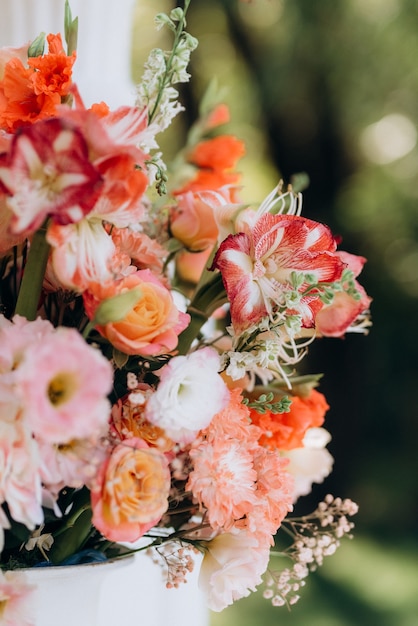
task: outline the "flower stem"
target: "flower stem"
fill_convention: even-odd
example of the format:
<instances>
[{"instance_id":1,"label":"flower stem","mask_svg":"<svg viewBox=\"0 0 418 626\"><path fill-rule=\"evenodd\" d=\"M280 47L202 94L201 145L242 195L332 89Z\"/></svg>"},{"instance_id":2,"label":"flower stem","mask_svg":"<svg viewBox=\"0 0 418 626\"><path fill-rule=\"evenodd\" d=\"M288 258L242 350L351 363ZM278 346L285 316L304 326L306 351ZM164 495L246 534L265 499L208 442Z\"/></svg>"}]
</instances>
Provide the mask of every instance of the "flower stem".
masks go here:
<instances>
[{"instance_id":1,"label":"flower stem","mask_svg":"<svg viewBox=\"0 0 418 626\"><path fill-rule=\"evenodd\" d=\"M15 313L23 316L30 321L35 319L38 308L44 276L48 259L50 247L46 239L46 224L35 233L31 242L27 261L25 266L15 309Z\"/></svg>"},{"instance_id":2,"label":"flower stem","mask_svg":"<svg viewBox=\"0 0 418 626\"><path fill-rule=\"evenodd\" d=\"M223 286L221 274L215 274L210 282L208 282L198 289L189 306L187 312L191 318L190 324L179 336L178 348L179 353L183 355L187 353L194 339L196 339L202 326L206 323L214 311L227 301L226 293Z\"/></svg>"}]
</instances>

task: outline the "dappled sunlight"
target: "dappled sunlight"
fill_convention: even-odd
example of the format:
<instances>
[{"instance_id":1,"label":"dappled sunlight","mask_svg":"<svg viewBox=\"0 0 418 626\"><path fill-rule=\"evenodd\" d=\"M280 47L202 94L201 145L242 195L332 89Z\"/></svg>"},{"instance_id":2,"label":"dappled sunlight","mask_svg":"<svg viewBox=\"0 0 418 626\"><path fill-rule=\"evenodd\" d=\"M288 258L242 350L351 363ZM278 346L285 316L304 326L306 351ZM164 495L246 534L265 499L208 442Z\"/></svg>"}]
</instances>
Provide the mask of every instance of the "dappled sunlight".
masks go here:
<instances>
[{"instance_id":1,"label":"dappled sunlight","mask_svg":"<svg viewBox=\"0 0 418 626\"><path fill-rule=\"evenodd\" d=\"M404 115L398 113L394 113L384 117L377 122L365 128L361 136L360 143L365 154L371 161L381 165L385 165L402 158L415 148L417 140L417 131L415 126L410 119Z\"/></svg>"}]
</instances>

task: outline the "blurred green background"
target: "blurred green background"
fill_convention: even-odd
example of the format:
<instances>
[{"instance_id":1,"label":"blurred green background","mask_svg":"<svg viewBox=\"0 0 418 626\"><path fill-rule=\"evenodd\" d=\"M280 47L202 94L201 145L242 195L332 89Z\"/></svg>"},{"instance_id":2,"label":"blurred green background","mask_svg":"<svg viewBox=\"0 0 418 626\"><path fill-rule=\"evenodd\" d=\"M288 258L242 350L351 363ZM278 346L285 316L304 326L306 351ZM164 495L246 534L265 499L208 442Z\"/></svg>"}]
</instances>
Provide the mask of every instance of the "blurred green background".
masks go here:
<instances>
[{"instance_id":1,"label":"blurred green background","mask_svg":"<svg viewBox=\"0 0 418 626\"><path fill-rule=\"evenodd\" d=\"M286 608L274 608L257 593L212 618L212 626L269 626L275 624L298 626L416 626L418 622L418 454L417 352L418 286L418 160L417 137L418 115L418 2L412 0L204 0L192 0L187 29L200 40L192 59L192 80L181 95L188 108L165 141L164 149L173 153L181 146L184 130L195 115L199 99L213 76L226 91L225 101L231 106L232 120L227 130L246 140L247 154L241 165L246 200L261 200L282 176L287 183L292 174L303 171L309 174L310 185L304 194L304 216L325 222L344 239L340 247L368 258L360 280L372 298L373 328L368 336L348 335L344 340L324 339L313 344L308 357L308 370L325 373L320 388L331 406L326 424L333 437L329 448L336 459L333 474L298 505L301 510L311 510L327 492L351 498L360 504L354 541L348 541L308 580L300 601L289 613ZM164 48L164 35L149 28L155 13L176 6L167 0L139 1L136 7L133 72L138 81L147 52L155 43Z\"/></svg>"}]
</instances>

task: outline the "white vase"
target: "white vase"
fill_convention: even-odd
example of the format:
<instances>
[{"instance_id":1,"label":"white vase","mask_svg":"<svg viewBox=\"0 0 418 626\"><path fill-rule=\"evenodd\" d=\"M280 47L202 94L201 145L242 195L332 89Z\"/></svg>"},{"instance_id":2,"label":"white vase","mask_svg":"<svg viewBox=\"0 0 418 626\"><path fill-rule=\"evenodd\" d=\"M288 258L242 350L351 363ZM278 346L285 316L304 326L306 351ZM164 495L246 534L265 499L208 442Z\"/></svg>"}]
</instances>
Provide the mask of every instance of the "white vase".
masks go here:
<instances>
[{"instance_id":1,"label":"white vase","mask_svg":"<svg viewBox=\"0 0 418 626\"><path fill-rule=\"evenodd\" d=\"M198 585L198 579L201 561L201 556L196 554L194 571L188 574L186 583L182 583L177 589L166 589L163 571L159 565L153 562L150 556L142 552L138 552L127 567L110 573L102 585L102 593L98 626L209 626L209 613L206 600Z\"/></svg>"},{"instance_id":2,"label":"white vase","mask_svg":"<svg viewBox=\"0 0 418 626\"><path fill-rule=\"evenodd\" d=\"M149 556L142 552L122 559L104 562L72 566L35 568L25 570L27 581L36 586L34 596L35 626L140 626L209 626L209 612L204 598L197 586L198 571L200 563L196 562L196 569L188 577L188 582L175 589L166 589L160 566L155 564Z\"/></svg>"},{"instance_id":3,"label":"white vase","mask_svg":"<svg viewBox=\"0 0 418 626\"><path fill-rule=\"evenodd\" d=\"M122 559L69 566L47 567L32 568L25 571L27 581L36 587L33 598L32 608L35 626L101 626L100 619L102 586L107 576L113 572L130 566L132 557Z\"/></svg>"}]
</instances>

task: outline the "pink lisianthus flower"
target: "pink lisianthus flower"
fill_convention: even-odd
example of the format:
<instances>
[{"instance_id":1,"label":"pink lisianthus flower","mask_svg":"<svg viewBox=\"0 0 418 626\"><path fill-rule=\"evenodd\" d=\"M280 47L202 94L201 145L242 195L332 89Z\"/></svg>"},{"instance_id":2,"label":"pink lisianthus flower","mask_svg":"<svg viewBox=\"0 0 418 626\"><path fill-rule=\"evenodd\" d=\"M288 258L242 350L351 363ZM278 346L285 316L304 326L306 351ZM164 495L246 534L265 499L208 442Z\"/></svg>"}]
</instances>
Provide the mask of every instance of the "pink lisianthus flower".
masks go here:
<instances>
[{"instance_id":1,"label":"pink lisianthus flower","mask_svg":"<svg viewBox=\"0 0 418 626\"><path fill-rule=\"evenodd\" d=\"M99 467L104 461L107 455L107 448L98 437L86 439L74 439L65 444L52 444L38 439L37 442L40 455L40 466L39 471L44 489L49 495L51 500L55 501L61 489L65 487L80 488L84 485L90 487L93 483Z\"/></svg>"},{"instance_id":2,"label":"pink lisianthus flower","mask_svg":"<svg viewBox=\"0 0 418 626\"><path fill-rule=\"evenodd\" d=\"M340 292L336 293L332 303L323 307L318 313L316 317L315 324L318 335L333 337L342 337L361 315L369 309L372 300L367 294L363 287L355 280L354 282L358 297L357 299L345 292ZM355 279L359 275L366 261L364 257L354 255L344 251L337 251L339 257L353 273Z\"/></svg>"},{"instance_id":3,"label":"pink lisianthus flower","mask_svg":"<svg viewBox=\"0 0 418 626\"><path fill-rule=\"evenodd\" d=\"M100 193L103 182L99 170L90 162L88 146L81 132L74 126L58 118L51 118L26 127L13 136L9 153L3 153L0 157L0 180L9 193L8 204L14 215L11 222L11 229L15 234L27 231L33 232L39 228L47 217L51 216L56 223L65 224L76 222L91 211Z\"/></svg>"},{"instance_id":4,"label":"pink lisianthus flower","mask_svg":"<svg viewBox=\"0 0 418 626\"><path fill-rule=\"evenodd\" d=\"M179 311L175 305L170 291L148 270L140 270L119 280L102 285L98 284L91 284L88 291L83 292L83 296L86 312L90 319L94 319L96 310L103 301L128 291L138 289L140 294L137 302L121 320L109 322L95 327L117 349L127 354L140 355L158 355L171 352L176 348L178 341L178 336L187 326L190 319L189 315Z\"/></svg>"},{"instance_id":5,"label":"pink lisianthus flower","mask_svg":"<svg viewBox=\"0 0 418 626\"><path fill-rule=\"evenodd\" d=\"M2 387L0 382L0 394L2 399L0 406L0 504L7 502L10 514L13 519L32 529L43 521L43 514L41 506L42 497L39 450L22 416L16 398L8 397L11 391Z\"/></svg>"},{"instance_id":6,"label":"pink lisianthus flower","mask_svg":"<svg viewBox=\"0 0 418 626\"><path fill-rule=\"evenodd\" d=\"M294 215L272 215L267 213L256 222L252 230L228 236L220 245L214 260L213 267L220 270L231 306L231 317L235 332L241 332L260 321L264 316L274 317L275 308L284 306L284 291L290 284L292 272L308 273L316 279L318 283L335 281L339 279L345 266L336 253L336 243L330 231L325 225ZM301 314L304 326L310 327L314 325L316 313L323 306L318 294L312 293L308 296L302 296L300 305L295 306L297 312ZM298 288L301 294L306 287L305 283Z\"/></svg>"},{"instance_id":7,"label":"pink lisianthus flower","mask_svg":"<svg viewBox=\"0 0 418 626\"><path fill-rule=\"evenodd\" d=\"M111 390L113 382L113 370L108 360L96 349L89 346L75 329L61 327L45 337L41 343L29 344L15 373L16 389L20 396L24 414L35 436L49 443L66 444L74 439L95 436L106 431L111 408L106 396Z\"/></svg>"},{"instance_id":8,"label":"pink lisianthus flower","mask_svg":"<svg viewBox=\"0 0 418 626\"><path fill-rule=\"evenodd\" d=\"M3 383L6 379L14 378L17 367L23 359L28 346L37 342L41 342L48 336L54 332L54 328L50 322L39 318L33 321L29 322L23 316L15 315L11 321L0 314L0 341L2 348L0 356L0 373Z\"/></svg>"},{"instance_id":9,"label":"pink lisianthus flower","mask_svg":"<svg viewBox=\"0 0 418 626\"><path fill-rule=\"evenodd\" d=\"M134 542L159 522L168 507L168 500L171 478L167 460L164 454L156 448L150 448L145 441L138 438L125 440L114 448L109 456L102 465L91 491L91 497L93 516L92 520L95 527L107 538L113 541L121 541Z\"/></svg>"},{"instance_id":10,"label":"pink lisianthus flower","mask_svg":"<svg viewBox=\"0 0 418 626\"><path fill-rule=\"evenodd\" d=\"M187 355L173 357L162 370L159 384L156 391L148 400L145 411L145 417L152 423L164 429L168 437L179 443L185 444L192 441L199 430L208 426L211 420L229 401L229 391L218 372L220 365L219 355L211 348L203 348Z\"/></svg>"},{"instance_id":11,"label":"pink lisianthus flower","mask_svg":"<svg viewBox=\"0 0 418 626\"><path fill-rule=\"evenodd\" d=\"M0 570L0 623L4 626L35 626L35 622L31 615L32 611L33 595L37 587L26 582L26 577L23 572L13 571L8 571L4 572Z\"/></svg>"},{"instance_id":12,"label":"pink lisianthus flower","mask_svg":"<svg viewBox=\"0 0 418 626\"><path fill-rule=\"evenodd\" d=\"M230 533L221 533L205 545L205 552L200 571L199 580L199 586L207 596L208 605L211 610L219 612L240 598L248 596L262 581L262 577L268 566L270 551L270 545L267 541L261 542L251 533L245 530L241 530Z\"/></svg>"}]
</instances>

